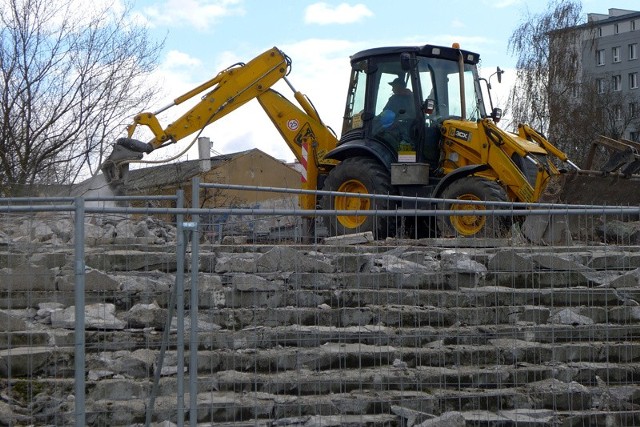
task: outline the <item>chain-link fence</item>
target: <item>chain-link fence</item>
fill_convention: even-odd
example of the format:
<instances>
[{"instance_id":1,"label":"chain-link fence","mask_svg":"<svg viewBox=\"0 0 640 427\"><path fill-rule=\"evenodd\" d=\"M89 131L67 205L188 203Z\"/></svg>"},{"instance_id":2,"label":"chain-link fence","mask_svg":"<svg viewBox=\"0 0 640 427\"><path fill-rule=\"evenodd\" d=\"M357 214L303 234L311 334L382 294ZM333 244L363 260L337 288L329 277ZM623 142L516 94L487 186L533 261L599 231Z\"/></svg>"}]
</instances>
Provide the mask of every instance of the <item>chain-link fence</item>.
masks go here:
<instances>
[{"instance_id":1,"label":"chain-link fence","mask_svg":"<svg viewBox=\"0 0 640 427\"><path fill-rule=\"evenodd\" d=\"M152 425L163 422L196 425L572 425L640 425L638 373L640 369L640 265L638 209L589 206L482 205L470 211L443 210L423 199L403 200L394 211L359 212L385 221L385 237L361 233L331 239L331 222L354 212L295 210L288 201L250 207L186 208L181 193L165 199L167 207L121 207L118 199L2 199L0 214L1 349L0 425ZM435 232L442 217L458 216L472 225L478 212L509 227L501 236L443 237ZM140 198L136 206L159 206L158 198ZM194 182L194 207L203 184Z\"/></svg>"}]
</instances>

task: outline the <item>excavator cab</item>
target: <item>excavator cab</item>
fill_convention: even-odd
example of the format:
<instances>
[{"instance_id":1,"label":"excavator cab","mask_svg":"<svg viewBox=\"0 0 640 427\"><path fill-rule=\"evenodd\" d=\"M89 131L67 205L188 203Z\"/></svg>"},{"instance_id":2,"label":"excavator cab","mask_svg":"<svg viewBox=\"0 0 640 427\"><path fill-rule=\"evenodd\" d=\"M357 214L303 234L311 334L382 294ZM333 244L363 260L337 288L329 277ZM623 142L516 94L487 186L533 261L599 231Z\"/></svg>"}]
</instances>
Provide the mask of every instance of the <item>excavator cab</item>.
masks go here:
<instances>
[{"instance_id":1,"label":"excavator cab","mask_svg":"<svg viewBox=\"0 0 640 427\"><path fill-rule=\"evenodd\" d=\"M352 56L352 71L343 125L341 143L348 143L357 138L384 163L389 165L398 160L429 164L435 170L439 159L440 124L449 117L474 121L486 116L476 65L479 58L476 54L465 52L458 53L455 49L430 46L420 47L396 47L371 49ZM462 98L458 56L463 55L466 59L463 66L464 96Z\"/></svg>"}]
</instances>

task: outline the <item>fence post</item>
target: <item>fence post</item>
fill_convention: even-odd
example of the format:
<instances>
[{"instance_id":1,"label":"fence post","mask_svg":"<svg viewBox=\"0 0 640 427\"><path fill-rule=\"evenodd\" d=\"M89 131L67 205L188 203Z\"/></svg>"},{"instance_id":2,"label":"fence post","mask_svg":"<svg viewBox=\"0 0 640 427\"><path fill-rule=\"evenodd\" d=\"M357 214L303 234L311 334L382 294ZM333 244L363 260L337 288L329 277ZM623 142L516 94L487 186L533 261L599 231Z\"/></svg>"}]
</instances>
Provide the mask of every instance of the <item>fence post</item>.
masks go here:
<instances>
[{"instance_id":1,"label":"fence post","mask_svg":"<svg viewBox=\"0 0 640 427\"><path fill-rule=\"evenodd\" d=\"M189 348L190 352L189 369L190 416L190 426L195 427L197 424L197 388L198 372L197 355L199 346L198 341L198 284L199 262L199 238L198 228L199 216L196 214L192 214L191 241L192 246L191 261L191 282L190 305L190 339ZM196 210L199 206L199 198L200 180L197 176L192 179L192 208Z\"/></svg>"},{"instance_id":2,"label":"fence post","mask_svg":"<svg viewBox=\"0 0 640 427\"><path fill-rule=\"evenodd\" d=\"M184 285L185 251L184 216L183 214L176 214L177 225L177 257L176 264L177 268L176 275L177 337L177 426L182 427L184 424L184 328ZM184 193L182 189L177 192L177 207L180 209L184 207Z\"/></svg>"},{"instance_id":3,"label":"fence post","mask_svg":"<svg viewBox=\"0 0 640 427\"><path fill-rule=\"evenodd\" d=\"M74 292L75 306L75 326L74 368L75 378L75 403L74 407L75 423L76 427L83 427L86 425L85 418L85 274L84 251L85 237L84 226L85 208L84 199L81 197L76 197L74 201L75 208L74 251L75 288Z\"/></svg>"}]
</instances>

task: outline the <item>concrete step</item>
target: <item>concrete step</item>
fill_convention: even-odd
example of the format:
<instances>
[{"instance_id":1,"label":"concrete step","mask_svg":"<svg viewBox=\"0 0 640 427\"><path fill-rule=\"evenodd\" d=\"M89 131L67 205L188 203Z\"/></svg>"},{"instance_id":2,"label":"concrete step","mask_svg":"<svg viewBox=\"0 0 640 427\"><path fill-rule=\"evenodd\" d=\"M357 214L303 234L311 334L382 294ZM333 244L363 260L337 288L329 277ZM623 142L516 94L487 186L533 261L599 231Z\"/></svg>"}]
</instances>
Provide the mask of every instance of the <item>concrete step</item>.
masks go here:
<instances>
[{"instance_id":1,"label":"concrete step","mask_svg":"<svg viewBox=\"0 0 640 427\"><path fill-rule=\"evenodd\" d=\"M338 366L321 371L301 368L294 372L280 369L269 372L251 372L238 367L234 370L211 370L211 364L199 364L198 393L224 392L247 393L253 392L284 396L308 396L357 392L366 388L381 392L394 392L403 391L411 393L432 390L446 391L511 389L515 392L537 383L551 382L558 388L572 384L579 384L599 392L607 391L619 400L628 400L630 404L635 403L640 396L640 363L625 364L581 362L546 364L534 364L523 362L517 364L477 366L426 366L410 367L399 359L394 363L381 367L365 367L358 369L342 369ZM97 371L89 368L87 382L87 398L91 400L114 400L149 399L154 373L136 378L118 372ZM44 393L50 395L67 396L73 393L75 385L73 378L41 376L28 383L21 379L3 380L3 388L12 387L14 398L28 398L31 393ZM162 376L159 385L159 396L176 396L177 378L174 374ZM553 386L537 389L536 394L552 393ZM184 389L188 390L189 372L185 368Z\"/></svg>"},{"instance_id":2,"label":"concrete step","mask_svg":"<svg viewBox=\"0 0 640 427\"><path fill-rule=\"evenodd\" d=\"M349 392L323 393L300 395L294 387L287 394L281 390L270 393L249 391L240 387L233 391L217 390L208 377L199 381L199 389L204 384L210 384L211 390L198 392L198 425L221 425L231 427L288 425L331 426L355 425L384 426L406 425L409 420L414 423L431 419L440 421L442 425L462 425L447 423L443 420L462 419L465 426L588 426L611 425L628 426L640 424L640 411L634 407L640 393L637 386L611 386L605 390L594 387L585 387L553 381L537 381L515 388L502 388L490 390L473 389L465 390L460 389L440 390L426 388L420 391L377 390L355 389ZM87 425L133 426L143 425L149 400L150 383L146 382L142 387L116 383L126 380L109 380L98 383L88 382ZM12 398L20 397L19 388L27 401L32 393L47 395L49 401L59 402L60 410L56 412L42 413L33 412L19 417L22 424L43 425L73 425L73 402L66 399L73 387L73 380L48 379L32 382L27 390L12 384ZM160 384L166 393L155 398L153 421L177 421L177 398L175 394L175 380L164 378ZM189 419L189 394L185 393L183 400L185 420ZM102 395L97 386L111 393Z\"/></svg>"},{"instance_id":3,"label":"concrete step","mask_svg":"<svg viewBox=\"0 0 640 427\"><path fill-rule=\"evenodd\" d=\"M381 325L398 328L425 327L448 328L454 326L487 326L516 324L521 318L525 322L543 325L563 324L580 325L607 324L614 328L616 324L632 326L640 321L640 309L636 307L582 307L572 310L568 309L552 311L531 306L514 306L463 308L450 308L398 305L389 305L334 308L288 307L224 309L213 310L202 313L212 323L220 326L224 329L238 330L257 325L264 327L273 327L291 325L334 327L344 327L368 325Z\"/></svg>"},{"instance_id":4,"label":"concrete step","mask_svg":"<svg viewBox=\"0 0 640 427\"><path fill-rule=\"evenodd\" d=\"M441 341L405 347L388 345L372 345L361 343L327 342L316 347L282 347L278 346L263 348L242 343L236 348L224 348L198 351L198 368L201 373L225 371L249 372L255 375L288 372L294 374L301 369L316 371L342 369L359 372L363 369L392 369L396 367L420 370L430 367L448 367L493 366L498 362L507 365L533 364L545 367L558 365L558 370L575 363L611 364L609 369L618 369L635 381L638 376L628 370L640 361L640 345L637 341L629 342L592 342L556 344L496 338L483 345L449 344ZM73 347L46 347L20 347L0 351L0 373L16 378L48 375L54 371L59 378L74 376ZM86 356L87 370L97 372L107 372L107 378L111 375L123 375L129 378L147 378L152 375L159 348L123 349L107 352L103 346L86 345ZM166 362L165 366L176 366L174 350L169 353L175 362Z\"/></svg>"},{"instance_id":5,"label":"concrete step","mask_svg":"<svg viewBox=\"0 0 640 427\"><path fill-rule=\"evenodd\" d=\"M627 342L640 335L640 323L604 323L577 325L538 323L521 320L527 313L517 313L521 318L514 317L512 322L501 324L472 325L456 323L445 328L434 325L399 327L378 324L368 324L344 326L327 326L295 324L257 327L229 323L225 325L236 329L205 328L201 325L198 335L199 349L204 350L255 350L285 347L312 348L333 342L385 346L404 347L438 345L450 346L455 345L478 346L486 345L503 336L517 341L553 345L598 343L602 346ZM147 329L103 330L87 330L85 334L86 353L109 351L150 349L155 351L160 348L162 340L162 330ZM74 346L75 331L64 329L53 329L46 331L31 330L0 333L0 350L7 350L11 348L37 346L42 348L55 347L59 348ZM169 335L169 346L174 349L177 338L175 326ZM189 330L188 325L184 335L188 342Z\"/></svg>"},{"instance_id":6,"label":"concrete step","mask_svg":"<svg viewBox=\"0 0 640 427\"><path fill-rule=\"evenodd\" d=\"M476 327L457 325L447 328L438 328L431 326L395 328L379 325L369 325L342 327L312 325L308 326L296 325L272 327L253 327L237 330L219 330L212 333L199 333L200 349L264 349L274 347L317 347L329 342L356 343L371 345L386 345L404 347L434 345L440 343L444 345L486 345L490 340L502 337L507 337L525 342L534 342L555 345L562 343L598 342L605 343L616 343L628 341L635 336L640 336L640 324L630 325L595 324L591 325L542 325L520 323L505 325L482 325Z\"/></svg>"},{"instance_id":7,"label":"concrete step","mask_svg":"<svg viewBox=\"0 0 640 427\"><path fill-rule=\"evenodd\" d=\"M278 425L297 425L301 422L314 422L326 421L333 425L405 425L409 414L429 419L456 412L460 414L464 423L470 426L507 426L612 425L616 424L573 424L577 421L618 419L632 422L618 425L637 425L634 421L640 419L640 411L624 409L597 409L600 394L584 388L574 387L573 389L528 396L525 390L506 389L461 391L434 391L411 392L360 390L347 393L323 394L305 396L272 394L256 392L235 392L215 391L198 394L197 414L199 422L225 423L230 426L271 421ZM116 401L110 400L96 400L88 403L88 419L95 425L125 425L140 422L144 419L145 401L138 399ZM176 397L163 397L156 398L154 419L176 421ZM185 419L188 419L189 395L185 393L184 400ZM457 424L437 424L442 425L461 425Z\"/></svg>"},{"instance_id":8,"label":"concrete step","mask_svg":"<svg viewBox=\"0 0 640 427\"><path fill-rule=\"evenodd\" d=\"M500 286L477 286L458 290L434 289L423 289L399 286L384 287L381 283L362 283L356 287L337 286L331 282L315 286L299 282L269 284L269 289L238 289L230 285L208 290L201 290L199 304L200 308L229 307L316 307L321 304L340 307L354 307L387 304L414 306L461 307L482 307L535 305L554 307L602 306L606 308L640 300L640 287L624 287L614 288L600 287L587 289L583 287L567 288L543 288L517 289ZM161 289L145 292L136 289L128 291L123 289L85 292L86 304L113 303L121 310L127 310L135 304L155 301L162 307L167 307L171 290L169 283ZM37 307L39 303L57 302L67 307L75 304L74 290L52 290L46 291L17 292L0 289L0 309L24 309ZM190 293L187 289L184 297L188 301Z\"/></svg>"},{"instance_id":9,"label":"concrete step","mask_svg":"<svg viewBox=\"0 0 640 427\"><path fill-rule=\"evenodd\" d=\"M365 367L389 368L397 360L411 368L425 366L459 366L476 365L485 366L494 364L496 360L506 364L528 363L533 364L564 364L576 362L609 363L625 364L640 361L640 343L623 343L615 344L595 342L578 344L568 343L560 347L554 344L545 344L507 339L497 339L490 345L475 346L459 345L436 345L424 348L381 346L354 344L329 343L316 348L287 348L260 350L221 350L213 351L209 354L205 351L199 351L200 365L209 371L226 370L239 370L249 372L267 372L292 371L299 369L321 370L342 368L347 369L361 369Z\"/></svg>"}]
</instances>

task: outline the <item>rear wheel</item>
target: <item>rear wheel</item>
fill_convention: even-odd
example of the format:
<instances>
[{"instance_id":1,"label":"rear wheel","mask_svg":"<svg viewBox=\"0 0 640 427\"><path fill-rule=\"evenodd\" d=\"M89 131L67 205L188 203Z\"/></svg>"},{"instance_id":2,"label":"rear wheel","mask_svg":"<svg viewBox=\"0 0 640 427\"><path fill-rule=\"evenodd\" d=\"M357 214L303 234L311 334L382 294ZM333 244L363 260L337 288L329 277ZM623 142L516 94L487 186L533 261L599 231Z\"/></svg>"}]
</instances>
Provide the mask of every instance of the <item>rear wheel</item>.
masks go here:
<instances>
[{"instance_id":1,"label":"rear wheel","mask_svg":"<svg viewBox=\"0 0 640 427\"><path fill-rule=\"evenodd\" d=\"M446 237L462 236L467 237L505 237L510 230L511 222L511 217L507 215L484 215L471 214L467 215L438 216L438 228L441 236ZM507 196L503 188L497 182L474 176L460 178L449 185L443 192L441 198L446 199L455 199L463 201L492 201L507 202ZM478 211L490 209L498 209L500 207L488 206L472 203L457 203L449 202L444 204L444 210L463 211Z\"/></svg>"},{"instance_id":2,"label":"rear wheel","mask_svg":"<svg viewBox=\"0 0 640 427\"><path fill-rule=\"evenodd\" d=\"M388 171L375 160L363 157L347 158L339 164L330 172L325 181L323 190L364 194L376 194L387 195L393 192ZM335 217L324 217L324 221L331 236L371 231L376 238L382 238L392 234L391 226L394 222L392 217L370 215L339 215ZM321 206L323 210L353 210L364 211L389 209L392 205L388 199L375 199L363 197L335 196L323 196L321 200Z\"/></svg>"}]
</instances>

